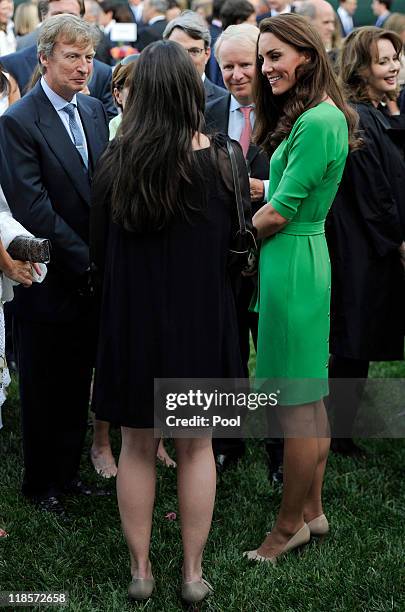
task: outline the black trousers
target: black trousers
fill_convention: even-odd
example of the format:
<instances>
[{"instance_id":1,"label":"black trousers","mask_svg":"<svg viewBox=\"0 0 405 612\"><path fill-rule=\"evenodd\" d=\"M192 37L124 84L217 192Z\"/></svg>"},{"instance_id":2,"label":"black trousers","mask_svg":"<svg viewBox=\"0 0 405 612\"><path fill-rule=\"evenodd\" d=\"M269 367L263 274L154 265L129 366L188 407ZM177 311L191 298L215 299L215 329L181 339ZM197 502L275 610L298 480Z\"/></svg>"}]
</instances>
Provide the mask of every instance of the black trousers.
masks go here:
<instances>
[{"instance_id":1,"label":"black trousers","mask_svg":"<svg viewBox=\"0 0 405 612\"><path fill-rule=\"evenodd\" d=\"M248 367L250 352L250 332L256 349L257 345L258 323L258 314L250 311L249 308L253 294L254 286L252 278L240 278L240 283L235 301L236 306L238 329L239 343L242 360L243 370L245 378L249 378L249 371ZM215 456L220 454L243 455L245 448L245 444L243 439L235 438L213 438L213 450Z\"/></svg>"},{"instance_id":2,"label":"black trousers","mask_svg":"<svg viewBox=\"0 0 405 612\"><path fill-rule=\"evenodd\" d=\"M13 317L13 333L18 367L22 420L24 462L23 493L28 496L56 494L78 474L87 424L91 380L94 365L97 334L97 318L92 309L88 309L73 322L65 323L40 323Z\"/></svg>"},{"instance_id":3,"label":"black trousers","mask_svg":"<svg viewBox=\"0 0 405 612\"><path fill-rule=\"evenodd\" d=\"M343 357L336 355L331 355L329 362L329 381L330 393L326 403L332 428L332 438L351 438L353 427L361 402L368 375L369 367L370 362L366 360L354 359Z\"/></svg>"}]
</instances>

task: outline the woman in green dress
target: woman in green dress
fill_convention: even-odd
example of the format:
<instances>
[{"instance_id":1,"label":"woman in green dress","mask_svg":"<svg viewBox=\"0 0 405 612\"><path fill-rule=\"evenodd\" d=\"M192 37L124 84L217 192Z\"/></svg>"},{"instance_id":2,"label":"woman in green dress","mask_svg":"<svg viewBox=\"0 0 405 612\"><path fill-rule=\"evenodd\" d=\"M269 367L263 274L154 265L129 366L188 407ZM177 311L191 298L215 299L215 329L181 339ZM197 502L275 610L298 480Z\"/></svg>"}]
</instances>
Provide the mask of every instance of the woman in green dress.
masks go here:
<instances>
[{"instance_id":1,"label":"woman in green dress","mask_svg":"<svg viewBox=\"0 0 405 612\"><path fill-rule=\"evenodd\" d=\"M258 549L245 553L249 559L274 562L280 555L309 541L311 535L325 535L329 528L322 506L321 489L329 447L329 432L323 397L327 395L330 286L330 264L324 233L324 221L339 185L356 124L356 114L347 105L339 88L319 35L302 16L286 14L261 21L258 45L256 95L256 141L271 154L269 201L254 215L254 224L262 241L259 268L259 288L256 306L259 316L259 326L256 376L258 384L280 392L277 416L284 432L284 482L282 503L275 525Z\"/></svg>"}]
</instances>

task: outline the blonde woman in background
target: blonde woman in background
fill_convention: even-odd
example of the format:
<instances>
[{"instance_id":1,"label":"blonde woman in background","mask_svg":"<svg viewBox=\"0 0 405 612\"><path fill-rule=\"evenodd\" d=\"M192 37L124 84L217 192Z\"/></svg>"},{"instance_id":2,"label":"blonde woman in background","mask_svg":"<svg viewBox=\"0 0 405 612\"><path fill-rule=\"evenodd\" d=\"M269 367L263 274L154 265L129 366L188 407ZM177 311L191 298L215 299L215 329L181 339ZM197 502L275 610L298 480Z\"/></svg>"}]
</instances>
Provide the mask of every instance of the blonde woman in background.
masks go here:
<instances>
[{"instance_id":1,"label":"blonde woman in background","mask_svg":"<svg viewBox=\"0 0 405 612\"><path fill-rule=\"evenodd\" d=\"M39 23L38 10L36 4L29 2L24 2L18 5L15 12L14 21L14 30L17 37L17 43L19 38L25 35L30 33L35 30Z\"/></svg>"}]
</instances>

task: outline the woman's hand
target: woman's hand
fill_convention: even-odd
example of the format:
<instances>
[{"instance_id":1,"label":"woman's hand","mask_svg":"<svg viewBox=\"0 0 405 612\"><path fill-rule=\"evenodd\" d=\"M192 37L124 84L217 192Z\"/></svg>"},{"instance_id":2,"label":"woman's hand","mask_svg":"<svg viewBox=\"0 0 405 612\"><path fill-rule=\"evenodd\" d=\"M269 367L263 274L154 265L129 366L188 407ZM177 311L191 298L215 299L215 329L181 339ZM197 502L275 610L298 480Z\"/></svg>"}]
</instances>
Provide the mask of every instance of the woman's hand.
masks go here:
<instances>
[{"instance_id":1,"label":"woman's hand","mask_svg":"<svg viewBox=\"0 0 405 612\"><path fill-rule=\"evenodd\" d=\"M7 277L16 282L21 284L25 287L31 287L33 280L33 265L29 262L24 262L19 260L15 260L10 258L9 264L4 271L4 273ZM37 267L34 268L37 270Z\"/></svg>"},{"instance_id":2,"label":"woman's hand","mask_svg":"<svg viewBox=\"0 0 405 612\"><path fill-rule=\"evenodd\" d=\"M271 203L267 203L258 210L253 217L253 224L257 231L257 239L263 239L275 234L287 225L288 221L275 210Z\"/></svg>"}]
</instances>

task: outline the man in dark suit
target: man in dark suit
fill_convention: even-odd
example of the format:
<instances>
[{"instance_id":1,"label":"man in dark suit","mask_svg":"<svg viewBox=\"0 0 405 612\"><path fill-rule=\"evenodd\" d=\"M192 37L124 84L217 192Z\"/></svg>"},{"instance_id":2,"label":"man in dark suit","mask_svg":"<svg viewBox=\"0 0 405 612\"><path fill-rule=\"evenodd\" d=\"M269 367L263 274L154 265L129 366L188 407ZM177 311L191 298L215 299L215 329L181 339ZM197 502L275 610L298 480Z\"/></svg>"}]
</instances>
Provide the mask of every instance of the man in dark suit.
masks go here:
<instances>
[{"instance_id":1,"label":"man in dark suit","mask_svg":"<svg viewBox=\"0 0 405 612\"><path fill-rule=\"evenodd\" d=\"M35 68L38 64L37 48L36 43L32 45L16 52L0 58L0 62L4 69L11 74L16 79L21 95L25 94ZM99 99L103 104L109 118L116 116L117 111L112 98L111 89L111 68L98 60L94 60L92 74L88 84L90 95ZM55 15L64 14L70 14L83 17L85 11L84 4L84 0L40 0L38 7L39 13L43 21ZM36 38L39 30L35 30Z\"/></svg>"},{"instance_id":2,"label":"man in dark suit","mask_svg":"<svg viewBox=\"0 0 405 612\"><path fill-rule=\"evenodd\" d=\"M357 8L357 0L340 0L339 5L337 9L337 15L341 31L342 37L346 37L354 29L355 25L353 19L355 13Z\"/></svg>"},{"instance_id":3,"label":"man in dark suit","mask_svg":"<svg viewBox=\"0 0 405 612\"><path fill-rule=\"evenodd\" d=\"M269 158L251 140L251 135L254 124L254 109L252 88L256 62L256 47L259 31L257 27L249 24L231 25L218 39L215 48L215 54L222 72L223 79L229 93L225 96L207 104L205 116L206 120L207 132L221 132L240 142L245 155L250 175L250 183L253 213L260 208L267 196L269 172ZM256 279L239 276L235 281L236 302L240 348L246 377L249 377L248 366L250 349L249 338L250 330L255 344L257 336L257 314L248 310L255 286ZM244 453L244 441L237 439L214 439L213 444L217 468L220 472Z\"/></svg>"},{"instance_id":4,"label":"man in dark suit","mask_svg":"<svg viewBox=\"0 0 405 612\"><path fill-rule=\"evenodd\" d=\"M144 0L143 5L142 17L145 24L144 28L139 27L139 34L144 30L155 37L155 40L161 40L168 21L165 18L166 11L168 10L168 4L167 0Z\"/></svg>"},{"instance_id":5,"label":"man in dark suit","mask_svg":"<svg viewBox=\"0 0 405 612\"><path fill-rule=\"evenodd\" d=\"M226 90L212 83L205 74L205 67L211 55L211 38L209 30L202 18L196 13L189 10L185 10L177 17L168 23L163 33L163 38L171 40L181 45L189 54L200 75L203 80L207 103L227 95Z\"/></svg>"},{"instance_id":6,"label":"man in dark suit","mask_svg":"<svg viewBox=\"0 0 405 612\"><path fill-rule=\"evenodd\" d=\"M392 4L391 0L372 0L371 8L374 14L377 18L375 24L376 27L382 27L390 15L391 4Z\"/></svg>"},{"instance_id":7,"label":"man in dark suit","mask_svg":"<svg viewBox=\"0 0 405 612\"><path fill-rule=\"evenodd\" d=\"M34 235L48 238L51 243L51 260L45 280L30 293L16 289L12 308L19 378L23 433L24 465L23 493L43 509L63 514L64 510L60 500L62 494L93 494L79 479L78 472L86 429L91 382L97 333L97 311L89 280L89 227L90 181L97 161L108 141L106 114L100 101L80 93L91 73L95 45L94 30L83 20L73 15L60 15L46 20L41 27L38 39L38 53L43 77L28 94L12 106L0 119L0 168L3 189L13 214Z\"/></svg>"}]
</instances>

